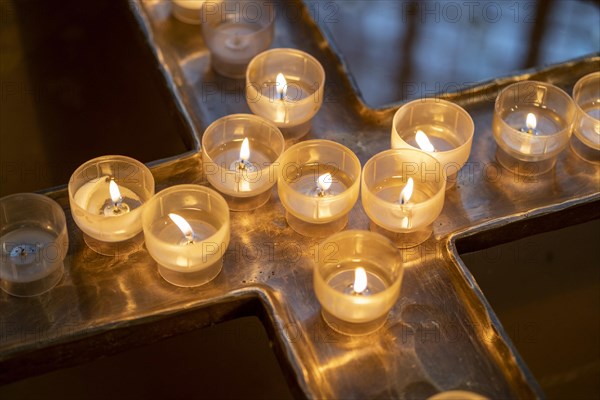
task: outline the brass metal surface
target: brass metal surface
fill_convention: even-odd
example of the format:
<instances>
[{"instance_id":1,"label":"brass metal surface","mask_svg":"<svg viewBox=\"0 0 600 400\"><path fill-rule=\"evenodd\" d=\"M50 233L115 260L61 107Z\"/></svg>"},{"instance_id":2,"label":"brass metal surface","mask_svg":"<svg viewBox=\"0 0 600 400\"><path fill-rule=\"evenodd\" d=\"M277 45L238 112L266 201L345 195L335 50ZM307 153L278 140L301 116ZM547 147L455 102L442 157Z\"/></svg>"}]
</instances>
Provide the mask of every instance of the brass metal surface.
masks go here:
<instances>
[{"instance_id":1,"label":"brass metal surface","mask_svg":"<svg viewBox=\"0 0 600 400\"><path fill-rule=\"evenodd\" d=\"M402 251L406 269L399 300L392 310L383 329L367 337L344 337L325 327L312 286L312 268L318 241L297 235L285 222L284 210L273 187L271 201L253 212L231 213L232 237L221 274L212 282L200 288L179 288L166 283L158 274L156 265L144 247L125 257L110 258L97 255L87 248L69 213L66 190L49 193L66 209L71 243L64 278L56 288L40 297L20 299L0 293L0 382L7 381L184 332L241 315L259 313L276 344L276 349L298 395L316 398L421 398L427 393L453 389L471 390L493 398L534 398L542 395L456 250L456 240L536 217L559 218L568 210L598 210L600 167L581 161L569 148L562 152L552 173L526 180L502 170L495 160L496 146L492 136L492 113L496 93L509 83L529 78L555 83L569 91L578 78L600 68L600 57L591 57L496 81L444 97L464 106L474 119L476 129L471 156L454 188L447 191L444 209L434 224L434 235L420 247ZM374 110L365 106L354 91L344 67L301 1L277 2L276 36L272 47L295 47L314 55L326 69L327 79L325 102L314 120L310 137L334 140L352 148L363 164L374 154L390 147L391 120L397 107ZM169 5L163 1L132 2L132 9L148 37L196 136L197 148L201 132L214 120L230 113L249 112L244 96L244 82L220 77L210 70L209 57L198 27L182 24L169 16ZM203 183L201 155L197 152L152 167L158 190L179 183ZM368 229L369 222L359 201L350 213L349 229ZM292 9L299 18L286 17Z\"/></svg>"}]
</instances>

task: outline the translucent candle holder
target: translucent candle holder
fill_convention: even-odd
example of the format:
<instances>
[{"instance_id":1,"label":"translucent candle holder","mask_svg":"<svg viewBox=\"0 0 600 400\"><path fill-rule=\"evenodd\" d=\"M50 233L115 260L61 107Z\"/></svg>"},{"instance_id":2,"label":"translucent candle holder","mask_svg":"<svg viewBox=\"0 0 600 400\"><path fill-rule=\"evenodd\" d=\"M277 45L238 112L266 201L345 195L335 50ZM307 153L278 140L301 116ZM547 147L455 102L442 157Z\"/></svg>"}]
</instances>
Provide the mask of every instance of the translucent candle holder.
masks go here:
<instances>
[{"instance_id":1,"label":"translucent candle holder","mask_svg":"<svg viewBox=\"0 0 600 400\"><path fill-rule=\"evenodd\" d=\"M116 155L98 157L79 166L71 176L68 186L70 206L74 221L84 234L84 239L89 248L102 255L115 256L126 255L141 249L143 242L141 215L144 204L154 193L155 189L153 176L149 169L142 163L129 157Z\"/></svg>"},{"instance_id":2,"label":"translucent candle holder","mask_svg":"<svg viewBox=\"0 0 600 400\"><path fill-rule=\"evenodd\" d=\"M202 7L202 22L201 26L204 40L211 54L211 63L214 70L224 76L237 79L244 78L248 64L252 58L269 47L272 41L274 33L274 15L273 3L250 0L206 1Z\"/></svg>"},{"instance_id":3,"label":"translucent candle holder","mask_svg":"<svg viewBox=\"0 0 600 400\"><path fill-rule=\"evenodd\" d=\"M291 146L282 156L278 189L279 198L286 210L286 219L291 228L302 235L316 237L325 237L342 229L346 226L348 219L348 214L358 199L361 167L360 162L354 153L343 145L327 140L309 140Z\"/></svg>"},{"instance_id":4,"label":"translucent candle holder","mask_svg":"<svg viewBox=\"0 0 600 400\"><path fill-rule=\"evenodd\" d=\"M220 194L212 189L197 185L186 184L169 187L155 195L147 204L142 215L142 223L148 252L157 263L160 275L168 282L176 286L189 287L202 285L214 279L222 270L222 258L229 244L230 238L230 217L227 203ZM185 220L189 227L179 226L173 214Z\"/></svg>"},{"instance_id":5,"label":"translucent candle holder","mask_svg":"<svg viewBox=\"0 0 600 400\"><path fill-rule=\"evenodd\" d=\"M349 230L330 236L319 245L318 260L314 270L314 288L317 299L321 305L323 318L332 329L343 334L352 335L363 335L373 333L384 325L389 311L398 299L403 272L399 250L388 239L379 234L367 231Z\"/></svg>"},{"instance_id":6,"label":"translucent candle holder","mask_svg":"<svg viewBox=\"0 0 600 400\"><path fill-rule=\"evenodd\" d=\"M210 125L206 130L202 138L203 169L209 183L223 195L232 211L245 211L255 209L265 204L270 198L272 186L276 183L278 174L279 158L284 151L285 141L280 130L268 121L260 117L249 114L234 114L219 119ZM244 154L244 140L247 140L247 154Z\"/></svg>"},{"instance_id":7,"label":"translucent candle holder","mask_svg":"<svg viewBox=\"0 0 600 400\"><path fill-rule=\"evenodd\" d=\"M0 241L1 249L0 272L0 288L9 294L20 297L27 297L39 295L50 290L60 281L64 270L63 261L66 255L68 247L68 238L65 215L62 209L56 202L45 196L31 193L25 193L6 196L0 199Z\"/></svg>"},{"instance_id":8,"label":"translucent candle holder","mask_svg":"<svg viewBox=\"0 0 600 400\"><path fill-rule=\"evenodd\" d=\"M595 72L582 77L575 85L573 91L573 97L577 108L577 112L573 130L574 134L571 139L571 146L575 153L585 160L594 163L600 163L600 72Z\"/></svg>"},{"instance_id":9,"label":"translucent candle holder","mask_svg":"<svg viewBox=\"0 0 600 400\"><path fill-rule=\"evenodd\" d=\"M397 149L418 149L429 152L441 163L442 169L447 181L447 189L451 188L456 183L458 172L468 160L470 154L474 132L474 123L468 112L456 104L444 100L432 98L426 98L412 101L400 107L394 116L393 120L391 138L391 147Z\"/></svg>"},{"instance_id":10,"label":"translucent candle holder","mask_svg":"<svg viewBox=\"0 0 600 400\"><path fill-rule=\"evenodd\" d=\"M174 17L182 22L196 25L200 24L201 20L201 9L206 0L172 0L172 13Z\"/></svg>"},{"instance_id":11,"label":"translucent candle holder","mask_svg":"<svg viewBox=\"0 0 600 400\"><path fill-rule=\"evenodd\" d=\"M509 85L501 91L496 100L493 121L493 134L498 146L496 156L499 163L508 170L519 175L536 175L545 173L551 170L555 165L557 156L568 144L576 112L576 108L574 102L564 91L553 85L545 83L532 81L524 81Z\"/></svg>"},{"instance_id":12,"label":"translucent candle holder","mask_svg":"<svg viewBox=\"0 0 600 400\"><path fill-rule=\"evenodd\" d=\"M362 176L361 193L362 205L371 221L371 230L384 234L398 246L404 248L416 246L427 240L432 233L432 224L441 213L444 203L446 180L441 170L440 163L430 154L419 150L403 149L392 149L380 153L371 158L364 166Z\"/></svg>"},{"instance_id":13,"label":"translucent candle holder","mask_svg":"<svg viewBox=\"0 0 600 400\"><path fill-rule=\"evenodd\" d=\"M249 107L253 113L261 116L271 121L281 129L287 140L295 140L307 134L311 126L311 121L322 105L325 81L325 72L321 64L313 56L296 49L280 48L266 51L256 56L249 64L246 74L246 97Z\"/></svg>"}]
</instances>

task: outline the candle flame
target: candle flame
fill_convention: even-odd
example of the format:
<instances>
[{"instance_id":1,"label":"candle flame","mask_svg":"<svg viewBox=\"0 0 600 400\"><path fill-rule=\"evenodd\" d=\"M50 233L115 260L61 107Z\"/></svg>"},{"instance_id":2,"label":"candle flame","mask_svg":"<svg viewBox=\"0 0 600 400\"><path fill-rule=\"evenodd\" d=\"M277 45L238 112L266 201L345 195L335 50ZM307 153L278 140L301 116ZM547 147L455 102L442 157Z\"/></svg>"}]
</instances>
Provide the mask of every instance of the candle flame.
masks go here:
<instances>
[{"instance_id":1,"label":"candle flame","mask_svg":"<svg viewBox=\"0 0 600 400\"><path fill-rule=\"evenodd\" d=\"M317 182L318 188L323 192L327 191L330 187L332 183L332 176L330 173L326 173L318 177Z\"/></svg>"},{"instance_id":2,"label":"candle flame","mask_svg":"<svg viewBox=\"0 0 600 400\"><path fill-rule=\"evenodd\" d=\"M247 162L250 156L250 151L249 142L248 138L244 138L244 139L241 146L240 153L240 158L242 161Z\"/></svg>"},{"instance_id":3,"label":"candle flame","mask_svg":"<svg viewBox=\"0 0 600 400\"><path fill-rule=\"evenodd\" d=\"M114 180L111 179L109 183L109 190L111 199L114 204L117 204L122 202L123 201L119 188L117 184Z\"/></svg>"},{"instance_id":4,"label":"candle flame","mask_svg":"<svg viewBox=\"0 0 600 400\"><path fill-rule=\"evenodd\" d=\"M367 287L367 275L365 269L361 267L359 267L355 269L355 277L353 287L353 291L356 293L360 293L364 292Z\"/></svg>"},{"instance_id":5,"label":"candle flame","mask_svg":"<svg viewBox=\"0 0 600 400\"><path fill-rule=\"evenodd\" d=\"M282 100L286 97L287 89L287 82L283 74L279 73L276 77L276 89L279 96L280 100Z\"/></svg>"},{"instance_id":6,"label":"candle flame","mask_svg":"<svg viewBox=\"0 0 600 400\"><path fill-rule=\"evenodd\" d=\"M194 237L194 233L192 228L188 222L182 217L177 214L171 213L167 214L171 220L175 223L189 242L192 242Z\"/></svg>"},{"instance_id":7,"label":"candle flame","mask_svg":"<svg viewBox=\"0 0 600 400\"><path fill-rule=\"evenodd\" d=\"M428 137L422 130L417 130L415 138L416 141L421 150L428 152L434 152L435 150L434 146L433 146Z\"/></svg>"},{"instance_id":8,"label":"candle flame","mask_svg":"<svg viewBox=\"0 0 600 400\"><path fill-rule=\"evenodd\" d=\"M533 130L536 128L537 124L537 119L534 113L528 113L526 119L526 126L528 130Z\"/></svg>"},{"instance_id":9,"label":"candle flame","mask_svg":"<svg viewBox=\"0 0 600 400\"><path fill-rule=\"evenodd\" d=\"M402 190L400 194L399 199L401 205L408 203L413 194L414 182L412 178L409 178L406 185Z\"/></svg>"}]
</instances>

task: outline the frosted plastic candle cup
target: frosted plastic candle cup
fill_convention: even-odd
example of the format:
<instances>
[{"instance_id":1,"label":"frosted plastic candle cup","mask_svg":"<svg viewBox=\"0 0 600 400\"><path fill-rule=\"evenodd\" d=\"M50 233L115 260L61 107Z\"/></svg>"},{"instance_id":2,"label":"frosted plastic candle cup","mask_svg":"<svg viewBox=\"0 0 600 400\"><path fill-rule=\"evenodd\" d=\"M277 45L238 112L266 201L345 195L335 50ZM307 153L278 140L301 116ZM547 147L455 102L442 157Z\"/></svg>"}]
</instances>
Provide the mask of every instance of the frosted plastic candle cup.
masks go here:
<instances>
[{"instance_id":1,"label":"frosted plastic candle cup","mask_svg":"<svg viewBox=\"0 0 600 400\"><path fill-rule=\"evenodd\" d=\"M508 170L516 174L527 176L543 174L551 170L554 166L558 155L568 144L576 112L576 107L572 99L561 89L551 84L532 81L525 81L508 85L496 98L493 122L493 134L498 146L496 156L499 163Z\"/></svg>"},{"instance_id":2,"label":"frosted plastic candle cup","mask_svg":"<svg viewBox=\"0 0 600 400\"><path fill-rule=\"evenodd\" d=\"M389 311L398 299L403 272L399 250L388 239L379 234L367 231L349 230L330 236L319 245L318 260L314 270L314 288L316 296L322 308L322 315L327 324L334 330L346 335L364 335L374 332L384 325Z\"/></svg>"},{"instance_id":3,"label":"frosted plastic candle cup","mask_svg":"<svg viewBox=\"0 0 600 400\"><path fill-rule=\"evenodd\" d=\"M575 153L585 160L596 164L600 163L600 72L595 72L582 77L575 85L573 91L573 97L577 108L577 112L571 140L571 146Z\"/></svg>"},{"instance_id":4,"label":"frosted plastic candle cup","mask_svg":"<svg viewBox=\"0 0 600 400\"><path fill-rule=\"evenodd\" d=\"M110 155L93 159L81 165L71 176L68 186L70 206L74 221L84 234L84 239L89 248L100 254L111 256L120 256L132 253L141 249L143 242L141 215L144 204L154 193L155 189L154 179L149 169L143 164L136 160L126 156ZM115 193L110 190L116 184L120 199L113 199Z\"/></svg>"},{"instance_id":5,"label":"frosted plastic candle cup","mask_svg":"<svg viewBox=\"0 0 600 400\"><path fill-rule=\"evenodd\" d=\"M260 117L249 114L234 114L219 119L210 125L206 130L202 138L203 170L210 184L221 193L228 203L231 211L245 211L257 208L265 204L271 196L271 189L277 180L280 156L284 150L285 142L281 131L268 121ZM242 149L244 139L248 139L248 156L244 157Z\"/></svg>"},{"instance_id":6,"label":"frosted plastic candle cup","mask_svg":"<svg viewBox=\"0 0 600 400\"><path fill-rule=\"evenodd\" d=\"M0 199L0 241L1 249L0 272L0 288L11 295L22 297L35 296L46 292L53 288L61 279L64 270L63 261L66 255L68 247L68 238L65 215L62 209L56 202L45 196L31 193L25 193L6 196Z\"/></svg>"},{"instance_id":7,"label":"frosted plastic candle cup","mask_svg":"<svg viewBox=\"0 0 600 400\"><path fill-rule=\"evenodd\" d=\"M418 149L429 152L441 163L442 169L447 181L447 189L454 186L458 176L458 172L468 160L470 154L474 132L474 123L468 112L456 104L444 100L432 98L426 98L412 101L400 107L393 118L391 138L391 147L397 149ZM431 147L421 148L416 140L418 131L424 132Z\"/></svg>"},{"instance_id":8,"label":"frosted plastic candle cup","mask_svg":"<svg viewBox=\"0 0 600 400\"><path fill-rule=\"evenodd\" d=\"M297 140L309 132L311 125L311 121L322 105L325 81L325 72L321 64L311 55L296 49L284 48L279 48L266 51L257 55L249 64L246 74L246 97L249 107L253 113L261 116L271 121L280 128L287 140Z\"/></svg>"},{"instance_id":9,"label":"frosted plastic candle cup","mask_svg":"<svg viewBox=\"0 0 600 400\"><path fill-rule=\"evenodd\" d=\"M291 228L304 236L325 237L342 229L346 226L348 219L348 214L358 199L361 167L360 162L354 153L343 145L327 140L309 140L291 146L284 154L281 159L280 177L278 181L278 190L279 198L286 210L286 219Z\"/></svg>"},{"instance_id":10,"label":"frosted plastic candle cup","mask_svg":"<svg viewBox=\"0 0 600 400\"><path fill-rule=\"evenodd\" d=\"M272 41L274 33L274 14L273 3L262 1L251 0L233 1L227 0L225 1L206 1L202 7L202 32L206 45L210 51L212 66L216 72L224 76L237 79L244 78L248 64L252 58L269 47Z\"/></svg>"},{"instance_id":11,"label":"frosted plastic candle cup","mask_svg":"<svg viewBox=\"0 0 600 400\"><path fill-rule=\"evenodd\" d=\"M172 13L174 17L181 21L185 23L197 25L201 23L201 9L206 0L172 0Z\"/></svg>"},{"instance_id":12,"label":"frosted plastic candle cup","mask_svg":"<svg viewBox=\"0 0 600 400\"><path fill-rule=\"evenodd\" d=\"M230 238L230 218L227 203L220 194L212 189L197 185L176 185L159 192L148 202L143 212L142 220L147 250L157 263L160 275L171 284L184 287L199 286L211 281L218 275L222 268L222 258L229 244ZM186 235L168 215L175 214L184 219L190 226L193 232Z\"/></svg>"},{"instance_id":13,"label":"frosted plastic candle cup","mask_svg":"<svg viewBox=\"0 0 600 400\"><path fill-rule=\"evenodd\" d=\"M371 230L384 234L400 248L413 247L422 243L432 234L432 224L442 211L444 201L446 181L441 170L440 163L431 155L420 150L398 149L392 149L380 153L371 158L364 166L362 175L361 194L363 208L371 221Z\"/></svg>"}]
</instances>

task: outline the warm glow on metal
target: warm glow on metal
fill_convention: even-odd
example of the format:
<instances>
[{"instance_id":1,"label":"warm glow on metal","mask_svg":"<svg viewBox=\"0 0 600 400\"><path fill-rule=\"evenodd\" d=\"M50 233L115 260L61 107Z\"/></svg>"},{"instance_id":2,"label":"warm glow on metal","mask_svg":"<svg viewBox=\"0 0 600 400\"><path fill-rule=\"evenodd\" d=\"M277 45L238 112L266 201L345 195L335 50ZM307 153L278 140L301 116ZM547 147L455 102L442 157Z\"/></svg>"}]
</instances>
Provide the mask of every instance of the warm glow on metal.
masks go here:
<instances>
[{"instance_id":1,"label":"warm glow on metal","mask_svg":"<svg viewBox=\"0 0 600 400\"><path fill-rule=\"evenodd\" d=\"M428 152L434 152L435 150L434 146L433 146L428 137L423 131L419 130L417 130L415 138L416 141L421 150Z\"/></svg>"},{"instance_id":2,"label":"warm glow on metal","mask_svg":"<svg viewBox=\"0 0 600 400\"><path fill-rule=\"evenodd\" d=\"M326 173L318 177L317 182L318 188L323 192L327 191L330 187L332 182L332 176L330 173Z\"/></svg>"},{"instance_id":3,"label":"warm glow on metal","mask_svg":"<svg viewBox=\"0 0 600 400\"><path fill-rule=\"evenodd\" d=\"M414 182L412 178L409 178L406 185L402 190L400 193L399 200L401 205L408 203L413 194Z\"/></svg>"},{"instance_id":4,"label":"warm glow on metal","mask_svg":"<svg viewBox=\"0 0 600 400\"><path fill-rule=\"evenodd\" d=\"M353 286L353 291L356 293L360 293L364 292L367 287L367 275L365 269L361 267L357 267L355 270L355 278Z\"/></svg>"},{"instance_id":5,"label":"warm glow on metal","mask_svg":"<svg viewBox=\"0 0 600 400\"><path fill-rule=\"evenodd\" d=\"M245 162L249 161L250 153L249 142L248 138L244 138L244 139L241 146L240 153L240 159Z\"/></svg>"},{"instance_id":6,"label":"warm glow on metal","mask_svg":"<svg viewBox=\"0 0 600 400\"><path fill-rule=\"evenodd\" d=\"M287 87L287 81L282 73L279 73L276 78L276 89L280 99L282 100L286 97Z\"/></svg>"},{"instance_id":7,"label":"warm glow on metal","mask_svg":"<svg viewBox=\"0 0 600 400\"><path fill-rule=\"evenodd\" d=\"M533 130L536 128L537 124L537 120L536 116L532 113L528 113L526 119L526 126L528 130Z\"/></svg>"},{"instance_id":8,"label":"warm glow on metal","mask_svg":"<svg viewBox=\"0 0 600 400\"><path fill-rule=\"evenodd\" d=\"M178 215L173 213L169 213L168 215L171 220L176 224L183 234L188 241L193 241L194 235L193 229L192 228L188 222L182 217Z\"/></svg>"},{"instance_id":9,"label":"warm glow on metal","mask_svg":"<svg viewBox=\"0 0 600 400\"><path fill-rule=\"evenodd\" d=\"M114 204L118 204L122 202L123 201L119 188L117 184L114 180L110 180L109 186L109 190L111 199Z\"/></svg>"}]
</instances>

